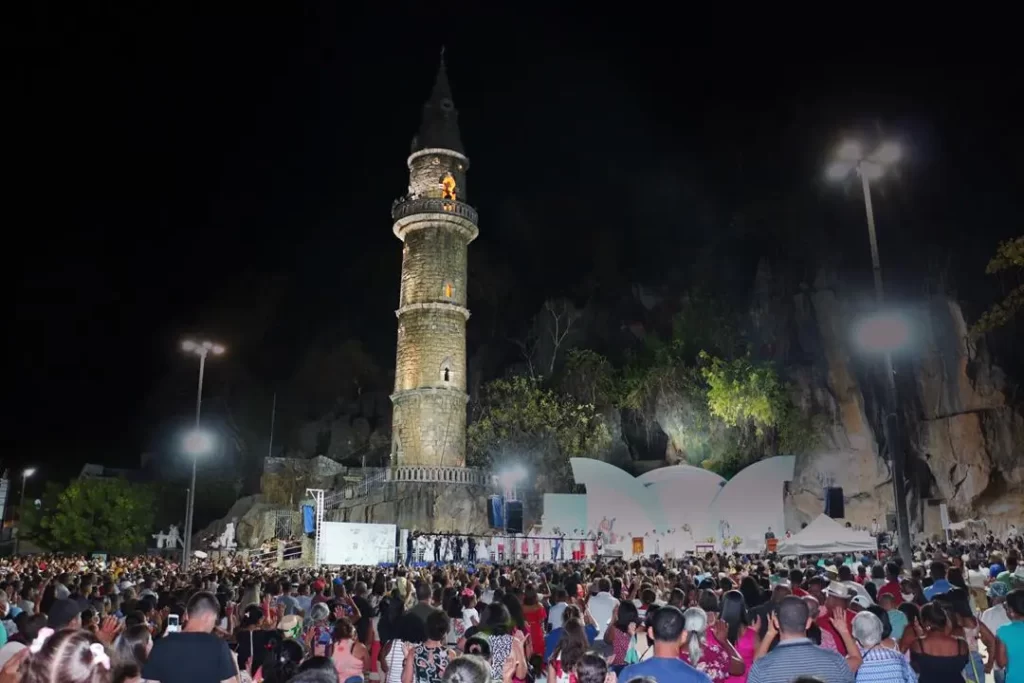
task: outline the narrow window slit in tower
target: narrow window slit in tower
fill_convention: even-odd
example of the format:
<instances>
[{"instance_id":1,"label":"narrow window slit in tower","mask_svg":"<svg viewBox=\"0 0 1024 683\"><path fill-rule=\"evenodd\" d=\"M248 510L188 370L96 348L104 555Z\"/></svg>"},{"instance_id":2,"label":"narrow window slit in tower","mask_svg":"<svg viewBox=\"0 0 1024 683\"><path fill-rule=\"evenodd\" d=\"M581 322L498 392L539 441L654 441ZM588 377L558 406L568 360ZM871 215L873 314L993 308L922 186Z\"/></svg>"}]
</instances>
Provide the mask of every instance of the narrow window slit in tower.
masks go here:
<instances>
[{"instance_id":1,"label":"narrow window slit in tower","mask_svg":"<svg viewBox=\"0 0 1024 683\"><path fill-rule=\"evenodd\" d=\"M453 287L450 282L446 282L444 286L444 296L450 299L453 295Z\"/></svg>"}]
</instances>

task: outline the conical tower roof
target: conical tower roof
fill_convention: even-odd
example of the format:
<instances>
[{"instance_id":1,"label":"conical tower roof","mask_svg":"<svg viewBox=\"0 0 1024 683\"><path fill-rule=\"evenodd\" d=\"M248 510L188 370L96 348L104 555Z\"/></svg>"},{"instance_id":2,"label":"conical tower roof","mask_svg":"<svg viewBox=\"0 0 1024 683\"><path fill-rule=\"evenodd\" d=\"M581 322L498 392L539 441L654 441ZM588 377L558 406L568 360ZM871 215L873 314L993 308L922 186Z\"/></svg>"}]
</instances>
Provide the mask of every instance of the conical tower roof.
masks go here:
<instances>
[{"instance_id":1,"label":"conical tower roof","mask_svg":"<svg viewBox=\"0 0 1024 683\"><path fill-rule=\"evenodd\" d=\"M450 84L448 79L443 48L442 50L440 64L430 97L424 105L422 121L419 130L412 143L412 153L429 148L443 148L465 154L457 121L457 114L452 97Z\"/></svg>"}]
</instances>

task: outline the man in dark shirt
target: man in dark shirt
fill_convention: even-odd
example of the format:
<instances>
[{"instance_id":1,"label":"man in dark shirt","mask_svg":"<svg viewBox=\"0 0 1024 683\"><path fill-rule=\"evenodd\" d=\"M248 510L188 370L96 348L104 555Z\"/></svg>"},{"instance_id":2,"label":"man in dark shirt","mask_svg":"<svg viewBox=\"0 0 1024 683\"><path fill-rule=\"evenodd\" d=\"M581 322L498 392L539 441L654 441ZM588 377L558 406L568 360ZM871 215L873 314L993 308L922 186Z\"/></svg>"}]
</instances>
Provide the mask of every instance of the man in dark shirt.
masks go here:
<instances>
[{"instance_id":1,"label":"man in dark shirt","mask_svg":"<svg viewBox=\"0 0 1024 683\"><path fill-rule=\"evenodd\" d=\"M212 633L220 613L220 606L215 596L207 592L198 592L189 600L186 610L187 620L181 633L172 633L156 641L142 672L142 679L164 683L238 683L237 670L227 643Z\"/></svg>"},{"instance_id":2,"label":"man in dark shirt","mask_svg":"<svg viewBox=\"0 0 1024 683\"><path fill-rule=\"evenodd\" d=\"M426 620L428 616L437 610L431 605L432 589L430 584L422 582L416 586L417 604L410 609L403 617L403 631L411 642L424 642L426 638Z\"/></svg>"}]
</instances>

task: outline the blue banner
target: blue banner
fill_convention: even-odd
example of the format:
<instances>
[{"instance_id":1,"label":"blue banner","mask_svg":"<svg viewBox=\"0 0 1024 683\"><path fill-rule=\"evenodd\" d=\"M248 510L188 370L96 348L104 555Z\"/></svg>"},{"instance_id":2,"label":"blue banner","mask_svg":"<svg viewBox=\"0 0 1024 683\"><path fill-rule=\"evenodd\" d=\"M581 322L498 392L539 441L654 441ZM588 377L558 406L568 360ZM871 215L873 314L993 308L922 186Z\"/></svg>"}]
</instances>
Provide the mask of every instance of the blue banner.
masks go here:
<instances>
[{"instance_id":1,"label":"blue banner","mask_svg":"<svg viewBox=\"0 0 1024 683\"><path fill-rule=\"evenodd\" d=\"M315 532L315 525L314 510L313 506L307 505L302 506L304 533L309 534Z\"/></svg>"},{"instance_id":2,"label":"blue banner","mask_svg":"<svg viewBox=\"0 0 1024 683\"><path fill-rule=\"evenodd\" d=\"M499 529L503 529L505 526L504 513L504 504L503 497L494 495L489 498L489 502L491 507L491 514L490 516L493 521L492 528Z\"/></svg>"}]
</instances>

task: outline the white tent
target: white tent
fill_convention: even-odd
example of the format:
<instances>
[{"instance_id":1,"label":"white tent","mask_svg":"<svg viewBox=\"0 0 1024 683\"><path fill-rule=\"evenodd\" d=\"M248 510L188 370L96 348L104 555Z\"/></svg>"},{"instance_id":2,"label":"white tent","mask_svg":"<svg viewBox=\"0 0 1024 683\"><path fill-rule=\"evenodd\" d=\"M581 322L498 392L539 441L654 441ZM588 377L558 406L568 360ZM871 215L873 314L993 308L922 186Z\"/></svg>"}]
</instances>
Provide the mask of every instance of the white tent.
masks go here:
<instances>
[{"instance_id":1,"label":"white tent","mask_svg":"<svg viewBox=\"0 0 1024 683\"><path fill-rule=\"evenodd\" d=\"M780 540L776 551L781 555L790 555L871 551L877 550L876 540L867 531L859 531L846 527L823 513L792 538Z\"/></svg>"}]
</instances>

